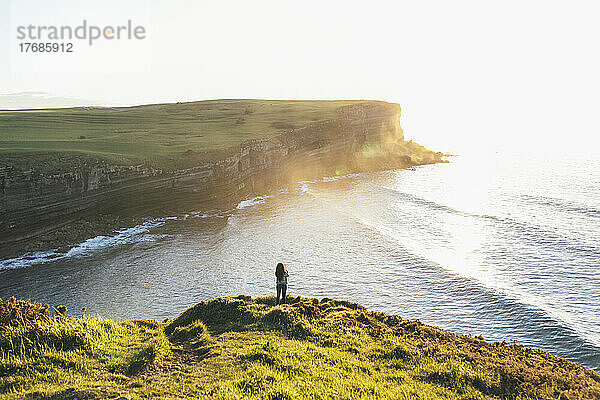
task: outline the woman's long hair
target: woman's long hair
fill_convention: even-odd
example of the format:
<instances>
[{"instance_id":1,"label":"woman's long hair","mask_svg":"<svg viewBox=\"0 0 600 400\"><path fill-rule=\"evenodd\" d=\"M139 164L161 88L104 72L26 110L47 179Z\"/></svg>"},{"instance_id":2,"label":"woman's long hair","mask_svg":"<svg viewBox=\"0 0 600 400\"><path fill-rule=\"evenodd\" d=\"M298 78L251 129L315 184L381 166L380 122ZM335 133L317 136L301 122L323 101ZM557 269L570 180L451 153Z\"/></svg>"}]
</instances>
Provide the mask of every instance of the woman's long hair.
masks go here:
<instances>
[{"instance_id":1,"label":"woman's long hair","mask_svg":"<svg viewBox=\"0 0 600 400\"><path fill-rule=\"evenodd\" d=\"M284 264L280 262L280 263L277 264L275 272L276 277L278 280L282 280L284 275L284 272L286 272L286 269Z\"/></svg>"}]
</instances>

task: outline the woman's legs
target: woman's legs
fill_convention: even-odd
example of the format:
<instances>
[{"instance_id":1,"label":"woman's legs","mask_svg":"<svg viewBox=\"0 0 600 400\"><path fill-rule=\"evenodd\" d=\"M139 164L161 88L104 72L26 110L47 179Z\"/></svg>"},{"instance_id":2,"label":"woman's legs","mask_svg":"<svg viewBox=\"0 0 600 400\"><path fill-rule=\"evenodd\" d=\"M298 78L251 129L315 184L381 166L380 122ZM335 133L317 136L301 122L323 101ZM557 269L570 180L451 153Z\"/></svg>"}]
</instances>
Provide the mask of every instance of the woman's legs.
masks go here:
<instances>
[{"instance_id":1,"label":"woman's legs","mask_svg":"<svg viewBox=\"0 0 600 400\"><path fill-rule=\"evenodd\" d=\"M282 285L277 285L276 288L277 294L276 305L279 305L280 303L280 297L282 290Z\"/></svg>"},{"instance_id":2,"label":"woman's legs","mask_svg":"<svg viewBox=\"0 0 600 400\"><path fill-rule=\"evenodd\" d=\"M282 303L286 303L286 295L287 285L282 285L281 289L282 291Z\"/></svg>"}]
</instances>

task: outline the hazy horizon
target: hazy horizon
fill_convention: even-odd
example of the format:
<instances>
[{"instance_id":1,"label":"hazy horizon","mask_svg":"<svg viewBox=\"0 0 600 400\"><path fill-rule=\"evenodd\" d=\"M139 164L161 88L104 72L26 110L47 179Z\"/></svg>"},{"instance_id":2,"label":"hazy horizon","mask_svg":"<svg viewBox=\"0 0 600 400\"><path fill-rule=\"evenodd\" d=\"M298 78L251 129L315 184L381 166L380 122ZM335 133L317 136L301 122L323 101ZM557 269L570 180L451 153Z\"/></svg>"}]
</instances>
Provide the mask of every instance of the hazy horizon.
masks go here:
<instances>
[{"instance_id":1,"label":"hazy horizon","mask_svg":"<svg viewBox=\"0 0 600 400\"><path fill-rule=\"evenodd\" d=\"M228 98L329 100L340 99L370 99L399 103L403 108L402 125L407 137L434 149L455 152L484 149L508 148L576 154L600 152L600 122L596 116L600 103L599 55L592 50L600 34L595 18L599 7L591 1L560 3L510 1L491 5L473 1L376 2L368 5L355 2L307 2L287 4L271 1L252 2L126 1L97 4L75 4L64 0L48 4L39 0L5 1L0 6L0 52L9 56L0 58L0 89L1 93L44 92L68 105L131 105ZM15 28L29 24L78 25L84 20L97 25L125 23L128 19L147 28L145 40L83 44L72 54L19 54Z\"/></svg>"}]
</instances>

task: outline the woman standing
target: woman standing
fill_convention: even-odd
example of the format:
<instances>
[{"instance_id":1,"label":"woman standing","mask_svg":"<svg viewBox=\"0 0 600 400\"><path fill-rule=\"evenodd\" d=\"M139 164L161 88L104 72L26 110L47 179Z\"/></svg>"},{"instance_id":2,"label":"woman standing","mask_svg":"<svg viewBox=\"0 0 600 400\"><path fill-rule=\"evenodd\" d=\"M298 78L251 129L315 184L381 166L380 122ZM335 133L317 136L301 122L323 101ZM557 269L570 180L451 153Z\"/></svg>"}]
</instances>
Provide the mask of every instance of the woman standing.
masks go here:
<instances>
[{"instance_id":1,"label":"woman standing","mask_svg":"<svg viewBox=\"0 0 600 400\"><path fill-rule=\"evenodd\" d=\"M278 305L286 302L287 281L288 275L287 269L283 263L278 263L276 267L275 274L277 281L276 280L277 296L276 305Z\"/></svg>"}]
</instances>

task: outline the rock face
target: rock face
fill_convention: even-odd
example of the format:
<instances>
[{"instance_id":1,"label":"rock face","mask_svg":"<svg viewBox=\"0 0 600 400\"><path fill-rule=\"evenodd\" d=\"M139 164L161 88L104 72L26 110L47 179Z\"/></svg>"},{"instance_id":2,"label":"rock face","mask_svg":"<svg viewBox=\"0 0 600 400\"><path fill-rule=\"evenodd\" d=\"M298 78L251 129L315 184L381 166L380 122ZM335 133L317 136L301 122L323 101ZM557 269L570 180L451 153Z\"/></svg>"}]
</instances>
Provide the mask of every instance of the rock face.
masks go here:
<instances>
[{"instance_id":1,"label":"rock face","mask_svg":"<svg viewBox=\"0 0 600 400\"><path fill-rule=\"evenodd\" d=\"M53 173L40 173L34 164L21 169L5 162L0 168L0 246L16 242L57 228L83 216L104 212L124 214L154 212L161 210L180 210L191 207L198 210L203 204L214 203L224 207L236 203L253 193L261 193L298 180L317 176L402 167L441 161L439 153L431 152L412 142L405 142L399 122L400 105L380 102L364 102L339 108L336 118L312 123L299 128L284 130L266 139L246 141L237 147L209 157L206 153L186 152L180 156L198 159L195 167L173 171L164 171L143 165L112 165L99 158L72 155L61 155L62 168L55 168Z\"/></svg>"}]
</instances>

